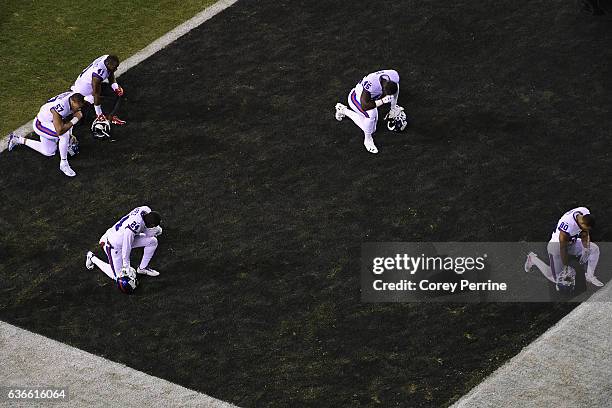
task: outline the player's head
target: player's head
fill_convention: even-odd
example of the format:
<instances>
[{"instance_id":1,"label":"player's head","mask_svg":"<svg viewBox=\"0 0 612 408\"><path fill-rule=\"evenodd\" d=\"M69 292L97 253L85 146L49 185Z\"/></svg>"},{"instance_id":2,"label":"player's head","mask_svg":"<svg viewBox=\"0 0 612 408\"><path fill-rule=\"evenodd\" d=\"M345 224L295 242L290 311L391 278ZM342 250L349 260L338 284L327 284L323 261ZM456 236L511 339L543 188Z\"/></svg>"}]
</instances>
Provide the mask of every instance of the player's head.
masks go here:
<instances>
[{"instance_id":1,"label":"player's head","mask_svg":"<svg viewBox=\"0 0 612 408\"><path fill-rule=\"evenodd\" d=\"M147 228L153 228L159 226L161 221L161 216L158 212L154 211L152 211L142 216Z\"/></svg>"},{"instance_id":2,"label":"player's head","mask_svg":"<svg viewBox=\"0 0 612 408\"><path fill-rule=\"evenodd\" d=\"M82 94L78 93L74 93L74 94L70 96L69 100L72 112L76 112L81 110L85 104L85 100Z\"/></svg>"},{"instance_id":3,"label":"player's head","mask_svg":"<svg viewBox=\"0 0 612 408\"><path fill-rule=\"evenodd\" d=\"M398 87L397 83L383 78L381 81L381 83L383 90L384 95L394 95L397 93Z\"/></svg>"},{"instance_id":4,"label":"player's head","mask_svg":"<svg viewBox=\"0 0 612 408\"><path fill-rule=\"evenodd\" d=\"M587 215L579 215L577 218L577 222L582 231L589 231L593 228L595 227L595 220L593 216L589 214L585 214Z\"/></svg>"},{"instance_id":5,"label":"player's head","mask_svg":"<svg viewBox=\"0 0 612 408\"><path fill-rule=\"evenodd\" d=\"M108 55L104 62L108 70L113 73L116 71L119 65L119 58L115 55Z\"/></svg>"}]
</instances>

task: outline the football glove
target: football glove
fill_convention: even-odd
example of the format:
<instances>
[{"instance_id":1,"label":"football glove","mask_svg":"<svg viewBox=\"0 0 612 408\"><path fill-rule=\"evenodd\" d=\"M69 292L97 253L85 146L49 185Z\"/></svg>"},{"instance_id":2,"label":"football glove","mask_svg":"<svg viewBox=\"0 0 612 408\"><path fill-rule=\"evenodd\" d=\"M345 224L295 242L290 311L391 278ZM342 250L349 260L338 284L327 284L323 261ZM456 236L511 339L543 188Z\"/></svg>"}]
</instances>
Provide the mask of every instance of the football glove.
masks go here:
<instances>
[{"instance_id":1,"label":"football glove","mask_svg":"<svg viewBox=\"0 0 612 408\"><path fill-rule=\"evenodd\" d=\"M133 280L137 279L136 278L136 271L133 267L129 266L124 266L121 268L120 275L122 276L126 276Z\"/></svg>"},{"instance_id":2,"label":"football glove","mask_svg":"<svg viewBox=\"0 0 612 408\"><path fill-rule=\"evenodd\" d=\"M388 119L394 119L400 116L404 108L398 105L393 105L395 106L392 106L388 114L386 115L385 120Z\"/></svg>"},{"instance_id":3,"label":"football glove","mask_svg":"<svg viewBox=\"0 0 612 408\"><path fill-rule=\"evenodd\" d=\"M121 97L122 95L123 97L124 92L121 86L120 86L116 83L112 83L111 86L116 95Z\"/></svg>"},{"instance_id":4,"label":"football glove","mask_svg":"<svg viewBox=\"0 0 612 408\"><path fill-rule=\"evenodd\" d=\"M157 237L161 235L162 233L162 227L160 226L155 226L157 227L147 228L145 231L145 236L150 237Z\"/></svg>"},{"instance_id":5,"label":"football glove","mask_svg":"<svg viewBox=\"0 0 612 408\"><path fill-rule=\"evenodd\" d=\"M589 259L590 253L590 248L586 247L584 247L580 258L579 261L580 264L587 264Z\"/></svg>"}]
</instances>

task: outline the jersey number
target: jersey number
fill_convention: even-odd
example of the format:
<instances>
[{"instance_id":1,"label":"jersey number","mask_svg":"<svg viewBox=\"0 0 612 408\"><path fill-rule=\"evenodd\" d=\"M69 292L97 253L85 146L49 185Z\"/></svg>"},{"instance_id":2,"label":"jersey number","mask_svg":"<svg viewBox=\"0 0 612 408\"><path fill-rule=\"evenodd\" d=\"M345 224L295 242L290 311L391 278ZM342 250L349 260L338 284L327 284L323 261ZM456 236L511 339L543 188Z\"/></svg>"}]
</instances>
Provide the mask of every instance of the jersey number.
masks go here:
<instances>
[{"instance_id":1,"label":"jersey number","mask_svg":"<svg viewBox=\"0 0 612 408\"><path fill-rule=\"evenodd\" d=\"M369 91L369 90L371 87L371 83L368 81L364 81L363 84L363 88Z\"/></svg>"},{"instance_id":2,"label":"jersey number","mask_svg":"<svg viewBox=\"0 0 612 408\"><path fill-rule=\"evenodd\" d=\"M559 229L566 232L568 229L569 225L567 223L563 222L562 221L559 225Z\"/></svg>"},{"instance_id":3,"label":"jersey number","mask_svg":"<svg viewBox=\"0 0 612 408\"><path fill-rule=\"evenodd\" d=\"M115 230L118 231L123 223L124 222L129 218L129 215L125 215L115 226Z\"/></svg>"}]
</instances>

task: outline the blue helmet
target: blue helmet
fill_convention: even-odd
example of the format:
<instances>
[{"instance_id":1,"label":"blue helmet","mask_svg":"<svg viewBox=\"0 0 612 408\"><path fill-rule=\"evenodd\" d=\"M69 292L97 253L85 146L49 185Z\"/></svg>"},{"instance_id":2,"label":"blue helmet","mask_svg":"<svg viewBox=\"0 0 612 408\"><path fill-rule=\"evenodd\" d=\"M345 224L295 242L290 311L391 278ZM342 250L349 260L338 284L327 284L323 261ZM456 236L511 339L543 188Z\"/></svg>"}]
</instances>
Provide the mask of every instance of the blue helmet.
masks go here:
<instances>
[{"instance_id":1,"label":"blue helmet","mask_svg":"<svg viewBox=\"0 0 612 408\"><path fill-rule=\"evenodd\" d=\"M136 288L137 286L137 280L131 278L127 276L123 276L116 279L117 286L121 292L128 294L132 294Z\"/></svg>"},{"instance_id":2,"label":"blue helmet","mask_svg":"<svg viewBox=\"0 0 612 408\"><path fill-rule=\"evenodd\" d=\"M556 288L559 293L566 295L570 295L573 293L575 286L575 281L576 273L574 268L570 266L567 266L562 269L561 273L557 276Z\"/></svg>"}]
</instances>

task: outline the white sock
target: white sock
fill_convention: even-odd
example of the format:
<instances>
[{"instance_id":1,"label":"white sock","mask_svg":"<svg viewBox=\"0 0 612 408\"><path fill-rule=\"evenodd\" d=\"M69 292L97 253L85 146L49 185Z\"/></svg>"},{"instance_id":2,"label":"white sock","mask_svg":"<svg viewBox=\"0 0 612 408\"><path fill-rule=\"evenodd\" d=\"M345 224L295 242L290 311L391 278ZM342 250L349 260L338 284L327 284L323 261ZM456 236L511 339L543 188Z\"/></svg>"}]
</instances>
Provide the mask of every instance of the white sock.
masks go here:
<instances>
[{"instance_id":1,"label":"white sock","mask_svg":"<svg viewBox=\"0 0 612 408\"><path fill-rule=\"evenodd\" d=\"M59 148L60 156L61 160L65 160L67 161L68 154L68 150L70 138L70 135L67 131L67 133L59 137Z\"/></svg>"},{"instance_id":2,"label":"white sock","mask_svg":"<svg viewBox=\"0 0 612 408\"><path fill-rule=\"evenodd\" d=\"M147 268L149 263L153 256L156 250L157 246L158 245L154 245L150 246L146 246L144 249L143 257L138 268L143 269Z\"/></svg>"},{"instance_id":3,"label":"white sock","mask_svg":"<svg viewBox=\"0 0 612 408\"><path fill-rule=\"evenodd\" d=\"M95 256L92 257L92 262L109 277L114 280L115 280L115 276L111 267L109 264L103 261Z\"/></svg>"}]
</instances>

